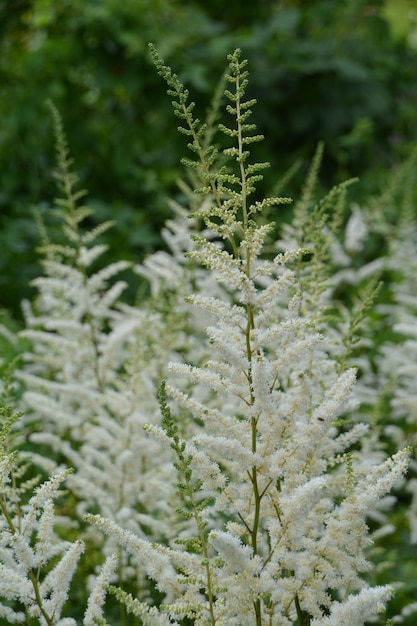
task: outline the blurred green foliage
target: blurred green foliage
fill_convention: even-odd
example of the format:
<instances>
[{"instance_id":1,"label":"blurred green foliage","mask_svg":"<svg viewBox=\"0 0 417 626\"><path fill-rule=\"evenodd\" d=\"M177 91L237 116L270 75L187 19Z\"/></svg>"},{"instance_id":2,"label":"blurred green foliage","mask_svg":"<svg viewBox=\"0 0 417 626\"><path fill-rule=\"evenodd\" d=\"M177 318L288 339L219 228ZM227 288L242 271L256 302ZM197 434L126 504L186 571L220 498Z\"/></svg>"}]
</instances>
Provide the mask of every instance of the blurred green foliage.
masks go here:
<instances>
[{"instance_id":1,"label":"blurred green foliage","mask_svg":"<svg viewBox=\"0 0 417 626\"><path fill-rule=\"evenodd\" d=\"M336 11L334 0L253 0L242 9L241 1L157 0L0 0L0 303L18 315L20 299L27 294L29 278L36 275L34 251L38 239L31 211L32 204L46 211L54 193L52 171L54 160L53 138L46 100L51 98L63 116L72 154L83 185L88 187L97 223L113 217L118 225L108 236L113 258L139 259L160 244L159 230L168 212L166 198L177 194L176 180L181 174L180 158L185 152L184 138L178 135L164 87L148 58L147 43L151 40L173 68L185 68L180 79L189 85L204 113L211 92L223 72L226 54L239 45L250 62L251 94L261 102L256 111L258 128L267 138L255 157L273 163L264 185L269 187L298 157L308 162L319 139L327 145L322 179L327 186L352 175L363 175L362 187L371 188L377 184L378 174L404 156L416 135L416 50L410 45L411 25L407 30L391 1L338 0Z\"/></svg>"}]
</instances>

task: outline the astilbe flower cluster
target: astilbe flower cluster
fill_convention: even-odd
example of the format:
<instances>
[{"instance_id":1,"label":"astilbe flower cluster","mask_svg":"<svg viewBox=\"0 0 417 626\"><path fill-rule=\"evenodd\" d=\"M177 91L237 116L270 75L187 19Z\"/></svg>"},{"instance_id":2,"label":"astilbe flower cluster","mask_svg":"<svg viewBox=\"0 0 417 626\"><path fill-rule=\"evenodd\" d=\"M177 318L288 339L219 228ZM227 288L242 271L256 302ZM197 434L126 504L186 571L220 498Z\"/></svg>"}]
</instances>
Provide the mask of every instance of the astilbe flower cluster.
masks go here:
<instances>
[{"instance_id":1,"label":"astilbe flower cluster","mask_svg":"<svg viewBox=\"0 0 417 626\"><path fill-rule=\"evenodd\" d=\"M38 293L34 304L24 303L26 328L21 335L32 343L23 355L24 365L17 373L22 389L21 407L28 440L38 449L49 450L49 455L32 453L32 458L49 473L69 466L75 470L66 480L75 498L74 520L79 526L79 533L102 553L113 553L114 542L83 522L85 512L99 511L105 516L140 535L152 533L154 537L168 536L175 531L169 523L166 497L171 478L167 455L158 443L144 439L143 423L159 418L157 390L168 360L174 355L179 358L189 342L184 329L186 321L182 311L172 310L152 297L141 309L120 302L120 296L127 285L126 280L111 280L122 271L128 271L128 263L119 262L95 271L93 264L105 250L95 240L109 224L86 231L83 223L90 211L80 204L81 194L77 189L77 179L73 172L59 114L53 109L57 140L59 197L54 212L61 220L66 243L58 244L49 241L46 229L40 221L44 275L33 282ZM131 577L129 564L121 559L118 576Z\"/></svg>"},{"instance_id":2,"label":"astilbe flower cluster","mask_svg":"<svg viewBox=\"0 0 417 626\"><path fill-rule=\"evenodd\" d=\"M172 362L168 367L176 383L164 382L160 389L161 425L149 424L148 433L171 448L180 499L177 515L184 520L175 541L154 544L129 532L101 516L89 516L89 520L117 539L127 552L140 555L141 567L165 595L164 604L151 608L113 587L109 589L148 624L181 624L185 618L195 624L305 624L318 625L363 624L382 610L392 591L389 587L369 587L361 576L370 566L364 553L370 542L366 521L367 515L405 472L409 450L405 449L380 464L363 458L358 443L368 428L345 417L355 409L348 402L357 377L353 368L343 369L332 355L331 345L317 327L318 314L311 296L308 307L301 307L306 286L297 275L297 263L308 250L299 248L264 259L261 252L272 225L256 224L256 214L266 207L286 202L285 198L250 200L264 164L250 164L248 146L261 138L253 133L255 127L247 122L254 102L244 100L248 74L237 50L230 58L227 96L234 125L219 127L234 144L222 151L228 165L203 145L204 126L192 117L193 105L188 102L188 93L153 49L158 69L168 83L177 113L197 160L188 162L206 185L198 190L212 199L196 213L212 234L193 238L198 244L187 255L205 266L224 288L223 297L204 292L204 285L186 300L213 318L206 331L211 358L201 363ZM102 608L98 602L95 616L102 620Z\"/></svg>"},{"instance_id":3,"label":"astilbe flower cluster","mask_svg":"<svg viewBox=\"0 0 417 626\"><path fill-rule=\"evenodd\" d=\"M20 414L13 414L9 406L3 406L0 411L2 426L0 430L0 618L10 624L22 624L34 619L43 626L75 626L75 619L61 617L63 606L68 596L68 591L79 559L84 550L84 543L79 539L73 542L62 539L57 533L55 527L59 520L54 509L54 501L59 497L62 485L70 470L60 471L40 484L40 476L28 476L29 460L10 448L12 424L20 418Z\"/></svg>"},{"instance_id":4,"label":"astilbe flower cluster","mask_svg":"<svg viewBox=\"0 0 417 626\"><path fill-rule=\"evenodd\" d=\"M417 224L414 217L406 213L400 225L398 237L391 242L391 249L388 258L388 267L393 273L397 273L397 278L392 286L393 304L383 308L387 317L385 321L400 338L401 350L395 347L395 342L387 342L382 346L378 360L378 372L381 378L379 382L384 386L390 399L390 405L392 420L385 428L386 434L400 445L416 445L415 428L417 421L417 402L415 394L415 383L417 372L417 331L415 321L417 310L417 294L415 278L417 269L414 250L417 242ZM414 459L410 464L410 476L407 482L407 489L412 493L412 502L407 512L410 526L410 537L413 544L417 543L417 482L416 475L417 465Z\"/></svg>"},{"instance_id":5,"label":"astilbe flower cluster","mask_svg":"<svg viewBox=\"0 0 417 626\"><path fill-rule=\"evenodd\" d=\"M381 398L378 423L381 438L389 449L410 445L415 449L415 429L417 417L417 407L415 391L415 377L417 373L416 351L417 341L415 318L417 312L416 271L415 249L417 241L417 226L414 207L416 156L415 150L395 173L385 192L372 207L375 219L373 227L385 242L386 250L384 257L385 287L385 299L377 306L378 320L377 332L388 337L383 343L375 341L377 346L373 376L367 383L380 390ZM417 540L417 495L416 462L414 454L411 459L407 475L400 485L400 497L402 504L397 513L398 518L402 515L404 519L400 531L407 542L401 548L400 558L405 571L414 571L413 551ZM413 590L404 589L400 596L399 606L402 611L392 619L394 624L413 623L411 619L417 615L417 604Z\"/></svg>"},{"instance_id":6,"label":"astilbe flower cluster","mask_svg":"<svg viewBox=\"0 0 417 626\"><path fill-rule=\"evenodd\" d=\"M238 49L230 57L224 92L229 123L218 124L220 135L212 131L221 97L217 93L209 126L195 118L187 90L151 47L156 67L168 84L182 132L194 157L183 161L191 169L191 184L182 187L191 209L173 203L174 217L162 232L169 251L156 253L134 270L149 281L151 296L137 307L120 301L126 282L114 278L129 266L121 261L96 271L93 264L105 251L95 240L111 223L86 231L81 227L91 211L82 204L58 113L52 106L57 138L59 200L54 212L61 219L65 242L52 244L41 221L44 276L34 281L39 294L34 304L25 303L26 337L32 344L17 375L22 387L21 422L31 446L43 446L30 457L52 476L21 509L32 521L13 532L6 515L0 560L9 576L20 575L22 595L0 588L1 609L7 618L23 623L27 617L11 608L9 601L16 600L41 623L68 625L74 620L60 617L75 564L84 546L105 564L92 578L83 624L105 624L105 601L109 593L143 625L188 624L302 626L361 626L382 611L393 590L389 586L371 587L363 577L371 566L366 554L372 540L366 521L407 468L409 451L405 448L388 459L370 437L357 403L366 391L353 366L352 347L367 345L356 334L376 294L376 280L370 283L352 315L335 316L334 290L346 279L358 283L375 273L378 263L356 272L349 269L349 256L357 243L348 222L344 248L336 241L348 182L332 190L324 200L315 204L312 191L320 160L319 148L292 223L274 243L275 227L262 216L291 201L282 197L258 199L256 187L267 164L250 162L250 145L262 139L249 120L255 101L246 99L248 72ZM56 537L52 502L64 477L74 499L60 523L75 524L80 539L72 545ZM14 457L5 453L3 486L14 508L20 497L9 477ZM62 554L58 564L43 577L39 573L45 563ZM363 239L367 232L358 210L351 219L362 225ZM328 267L340 267L330 278Z\"/></svg>"}]
</instances>

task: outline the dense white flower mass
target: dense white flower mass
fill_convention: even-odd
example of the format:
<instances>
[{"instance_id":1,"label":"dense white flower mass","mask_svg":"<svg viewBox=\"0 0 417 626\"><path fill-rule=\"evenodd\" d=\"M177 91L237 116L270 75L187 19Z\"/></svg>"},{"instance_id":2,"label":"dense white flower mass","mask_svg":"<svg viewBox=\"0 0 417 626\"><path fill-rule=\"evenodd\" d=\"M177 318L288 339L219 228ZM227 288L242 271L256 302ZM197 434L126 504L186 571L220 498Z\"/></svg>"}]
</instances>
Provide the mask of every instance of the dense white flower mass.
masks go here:
<instances>
[{"instance_id":1,"label":"dense white flower mass","mask_svg":"<svg viewBox=\"0 0 417 626\"><path fill-rule=\"evenodd\" d=\"M17 495L24 495L31 486L31 481L19 484L21 476L21 466L16 455L12 453L7 453L3 446L6 442L4 429L1 433L0 457L6 474L1 476L3 485L1 492L0 527L0 616L10 623L27 623L27 616L39 619L39 624L56 625L75 624L74 620L61 618L63 606L68 597L68 591L77 565L85 546L81 539L72 543L60 539L56 532L56 521L53 501L58 497L60 488L68 473L64 471L52 477L36 488L35 492L26 505L22 505ZM51 569L45 570L51 562L55 563Z\"/></svg>"},{"instance_id":2,"label":"dense white flower mass","mask_svg":"<svg viewBox=\"0 0 417 626\"><path fill-rule=\"evenodd\" d=\"M125 611L146 626L362 626L378 618L393 593L392 585L372 586L370 548L374 537L393 531L389 523L370 534L369 520L385 522L386 494L402 480L409 463L409 442L395 430L400 450L389 457L376 439L375 426L360 407L377 401L376 378L386 379L394 362L400 384L391 400L396 418L408 416L414 369L411 356L415 347L414 316L395 318L395 330L409 335L403 351L410 359L395 361L389 344L375 358L375 372L350 356L353 346L363 348L367 342L356 342L356 333L374 297L374 284L362 291L364 301L351 313L335 311L334 290L346 280L359 285L365 270L351 271L349 260L364 244L369 226L357 207L347 224L343 245L335 236L348 183L340 185L313 207L311 186L320 156L320 147L291 225L282 228L281 239L272 243L274 226L257 217L262 210L289 202L287 198L251 199L265 163L250 163L249 145L260 139L249 119L254 102L246 100L247 70L238 50L229 56L226 96L230 125L220 125L223 149L205 144L207 128L194 118L187 92L153 49L157 69L168 82L175 109L196 160L190 162L198 192L182 187L193 213L173 202L174 216L163 231L168 250L152 255L134 271L149 281L151 295L135 307L119 301L127 283L116 277L129 266L121 261L94 272L92 265L106 249L95 240L110 224L83 232L80 226L90 211L80 206L58 116L59 184L65 198L57 203L67 244L52 244L43 233L44 275L34 281L39 298L25 305L27 350L17 376L21 385L19 425L33 451L21 457L9 450L10 418L0 436L0 619L12 623L73 626L72 599L85 598L85 607L75 609L86 626L106 626L106 609L129 624ZM32 460L50 478L25 477ZM415 307L416 301L399 288L397 300ZM74 589L77 567L82 567L84 589ZM333 282L328 278L331 264L338 268ZM415 535L415 497L410 512Z\"/></svg>"},{"instance_id":3,"label":"dense white flower mass","mask_svg":"<svg viewBox=\"0 0 417 626\"><path fill-rule=\"evenodd\" d=\"M338 353L325 337L326 325L319 312L323 299L314 295L315 286L321 295L320 267L314 277L285 266L299 263L303 250L283 254L273 263L260 257L269 228L256 227L249 217L259 209L248 202L251 167L246 165L245 138L249 129L239 117L239 109L249 112L242 100L245 76L237 56L232 56L230 80L237 91L227 93L241 133L227 132L238 145L226 154L236 157L240 174L217 174L218 196L198 213L212 232L210 238L196 237L197 248L189 248L188 257L203 264L225 290L213 294L209 285L186 298L192 305L204 310L213 321L206 326L208 357L190 363L171 361L168 372L176 381L165 384L161 398L162 429L149 425L146 430L172 447L179 491L178 541L170 548L136 544L145 571L159 586L166 576L150 565L152 558L157 564L160 550L169 559L171 587L162 610L172 616L187 616L196 624L301 624L362 624L377 614L392 592L389 587L370 589L361 576L370 566L364 552L371 542L366 523L367 515L406 471L409 453L406 449L379 465L376 458L362 457L361 449L349 452L367 432L367 424L345 422L345 414L355 408L349 401L356 382L356 369L341 366L345 359L343 339ZM178 97L180 117L188 124L189 110L181 108L187 98L170 72L157 58L157 65ZM346 247L351 251L355 247L349 230ZM194 152L199 153L199 134L194 135ZM132 551L132 543L120 537L120 542ZM185 586L175 592L174 577ZM107 521L97 518L94 522L106 528Z\"/></svg>"}]
</instances>

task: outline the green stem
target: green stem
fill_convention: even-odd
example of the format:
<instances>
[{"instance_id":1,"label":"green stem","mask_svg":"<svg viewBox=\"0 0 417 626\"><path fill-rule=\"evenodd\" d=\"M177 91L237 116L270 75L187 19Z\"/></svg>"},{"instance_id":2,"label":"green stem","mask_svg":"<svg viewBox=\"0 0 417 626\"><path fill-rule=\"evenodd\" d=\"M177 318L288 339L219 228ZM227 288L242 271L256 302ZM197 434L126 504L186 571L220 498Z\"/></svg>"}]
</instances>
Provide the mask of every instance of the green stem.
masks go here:
<instances>
[{"instance_id":1,"label":"green stem","mask_svg":"<svg viewBox=\"0 0 417 626\"><path fill-rule=\"evenodd\" d=\"M0 506L3 513L5 517L10 530L13 535L16 534L16 529L10 516L5 502L4 500L0 500Z\"/></svg>"},{"instance_id":2,"label":"green stem","mask_svg":"<svg viewBox=\"0 0 417 626\"><path fill-rule=\"evenodd\" d=\"M164 387L161 387L159 397L161 409L164 419L168 423L165 430L172 441L171 445L177 456L179 463L176 465L178 472L182 474L184 478L185 495L187 496L189 505L191 508L193 517L196 524L201 547L203 552L203 559L206 575L206 586L209 606L210 620L211 625L215 626L216 620L214 609L214 601L213 584L210 567L208 548L204 531L204 523L199 513L199 509L194 497L194 490L191 481L191 472L184 454L184 447L176 432L177 428L173 424L169 408L166 403L164 393Z\"/></svg>"},{"instance_id":3,"label":"green stem","mask_svg":"<svg viewBox=\"0 0 417 626\"><path fill-rule=\"evenodd\" d=\"M126 626L126 623L127 613L125 604L122 602L118 604L120 604L119 613L120 622L121 626ZM123 569L122 556L123 555L119 554L118 563L117 570L118 568L118 579L121 587L122 585L123 587Z\"/></svg>"},{"instance_id":4,"label":"green stem","mask_svg":"<svg viewBox=\"0 0 417 626\"><path fill-rule=\"evenodd\" d=\"M298 595L296 595L295 598L295 604L299 626L310 626L310 618L305 613L302 609L299 600Z\"/></svg>"},{"instance_id":5,"label":"green stem","mask_svg":"<svg viewBox=\"0 0 417 626\"><path fill-rule=\"evenodd\" d=\"M38 580L38 576L36 576L31 570L28 575L33 587L35 595L36 602L42 615L46 622L48 626L53 626L54 622L53 618L52 618L47 614L42 605L42 599L39 592Z\"/></svg>"},{"instance_id":6,"label":"green stem","mask_svg":"<svg viewBox=\"0 0 417 626\"><path fill-rule=\"evenodd\" d=\"M216 624L216 619L214 611L214 603L213 584L211 574L208 549L206 539L203 528L203 521L200 517L197 506L194 499L194 493L190 482L185 472L185 477L187 493L192 509L194 518L198 531L199 537L203 552L207 584L207 592L209 604L210 622L213 626Z\"/></svg>"},{"instance_id":7,"label":"green stem","mask_svg":"<svg viewBox=\"0 0 417 626\"><path fill-rule=\"evenodd\" d=\"M242 127L239 121L241 117L240 94L239 74L236 79L236 92L237 96L236 105L236 114L238 122L238 160L240 172L241 184L242 221L244 237L248 230L249 219L247 205L247 185L246 174L244 163ZM257 467L254 465L251 472L251 480L253 491L255 508L251 536L252 549L255 556L258 552L258 536L260 523L261 509L261 496L259 490ZM251 332L255 327L255 322L252 304L248 302L246 306L247 316L246 339L246 348L249 365L248 380L250 392L250 402L253 406L255 399L253 389L253 383L251 366L252 360ZM257 447L257 419L252 416L251 421L252 441L251 443L252 453L256 453ZM262 626L262 620L261 599L259 598L254 601L255 622L256 626ZM251 275L251 252L248 246L246 250L245 267L245 275L249 279Z\"/></svg>"}]
</instances>

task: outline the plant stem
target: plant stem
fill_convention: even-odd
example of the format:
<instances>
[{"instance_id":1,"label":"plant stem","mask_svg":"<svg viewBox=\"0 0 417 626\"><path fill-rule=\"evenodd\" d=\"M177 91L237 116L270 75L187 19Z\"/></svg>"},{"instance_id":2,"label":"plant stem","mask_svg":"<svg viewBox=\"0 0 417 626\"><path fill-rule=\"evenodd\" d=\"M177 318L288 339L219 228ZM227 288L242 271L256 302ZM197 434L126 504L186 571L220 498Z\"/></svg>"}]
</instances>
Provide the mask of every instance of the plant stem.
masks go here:
<instances>
[{"instance_id":1,"label":"plant stem","mask_svg":"<svg viewBox=\"0 0 417 626\"><path fill-rule=\"evenodd\" d=\"M244 161L245 160L242 127L240 121L242 112L241 107L240 95L241 89L239 72L237 73L236 80L236 111L237 125L238 155L237 160L239 164L240 175L242 220L243 236L245 237L248 231L249 221L247 202L247 182ZM252 551L255 556L258 552L258 538L261 510L261 496L259 490L257 467L254 465L250 473L254 499L254 515L251 536ZM252 367L252 356L251 333L255 326L253 307L251 303L247 301L246 308L247 317L246 336L246 348L249 365L248 378L251 406L255 401L253 388ZM251 445L252 453L255 454L257 449L257 419L252 416L251 421ZM262 626L261 599L259 598L254 601L255 621L256 626ZM244 273L249 280L251 276L251 250L247 245Z\"/></svg>"},{"instance_id":2,"label":"plant stem","mask_svg":"<svg viewBox=\"0 0 417 626\"><path fill-rule=\"evenodd\" d=\"M297 613L297 617L299 624L299 626L310 626L310 618L304 612L301 607L298 596L297 594L295 597L295 605Z\"/></svg>"},{"instance_id":3,"label":"plant stem","mask_svg":"<svg viewBox=\"0 0 417 626\"><path fill-rule=\"evenodd\" d=\"M216 619L214 611L214 600L213 585L210 568L208 548L204 531L204 526L203 521L200 517L198 507L194 499L194 492L189 478L188 477L186 472L184 472L185 476L186 492L190 502L198 532L201 546L203 551L207 585L207 593L209 604L210 622L212 626L216 625ZM178 457L182 460L182 454Z\"/></svg>"}]
</instances>

